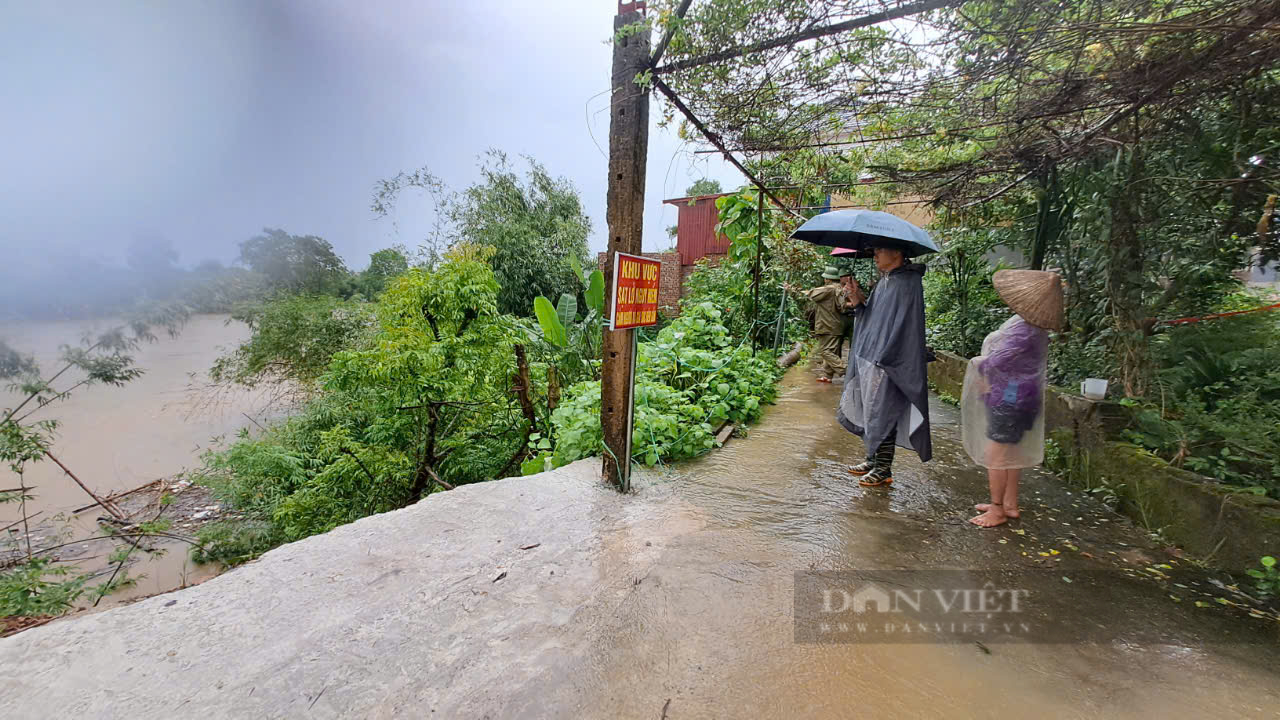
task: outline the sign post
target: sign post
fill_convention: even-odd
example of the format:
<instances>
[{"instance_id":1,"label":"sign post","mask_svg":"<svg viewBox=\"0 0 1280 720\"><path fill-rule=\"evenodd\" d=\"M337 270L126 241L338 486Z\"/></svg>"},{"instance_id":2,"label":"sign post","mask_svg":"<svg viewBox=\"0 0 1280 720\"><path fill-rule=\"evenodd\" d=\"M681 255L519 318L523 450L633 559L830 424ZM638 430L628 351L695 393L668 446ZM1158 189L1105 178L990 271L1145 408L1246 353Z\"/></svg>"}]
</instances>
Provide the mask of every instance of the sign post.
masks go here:
<instances>
[{"instance_id":1,"label":"sign post","mask_svg":"<svg viewBox=\"0 0 1280 720\"><path fill-rule=\"evenodd\" d=\"M628 371L624 434L621 443L610 444L609 437L605 439L607 453L613 453L618 473L618 485L623 492L630 491L630 471L634 422L634 391L636 362L637 328L656 325L661 265L659 261L616 251L613 260L613 273L611 287L609 331L630 333L631 352Z\"/></svg>"}]
</instances>

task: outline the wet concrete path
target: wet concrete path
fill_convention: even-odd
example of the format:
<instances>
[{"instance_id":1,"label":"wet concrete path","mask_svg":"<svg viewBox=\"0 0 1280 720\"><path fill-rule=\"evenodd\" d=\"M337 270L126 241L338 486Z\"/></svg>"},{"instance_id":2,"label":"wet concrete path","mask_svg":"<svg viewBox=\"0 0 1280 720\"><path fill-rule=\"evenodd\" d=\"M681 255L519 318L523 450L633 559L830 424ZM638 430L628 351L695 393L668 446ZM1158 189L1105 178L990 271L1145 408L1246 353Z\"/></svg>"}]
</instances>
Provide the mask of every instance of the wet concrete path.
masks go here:
<instances>
[{"instance_id":1,"label":"wet concrete path","mask_svg":"<svg viewBox=\"0 0 1280 720\"><path fill-rule=\"evenodd\" d=\"M1098 504L1066 492L1051 477L1028 477L1024 520L1010 528L984 531L966 524L974 501L984 499L985 476L962 456L950 407L934 407L936 461L924 465L902 452L892 489L860 489L843 470L863 452L860 442L835 425L831 410L839 387L816 385L804 371L793 371L761 424L703 459L640 478L634 496L622 498L598 485L598 463L587 460L552 473L466 487L275 550L257 562L190 589L98 614L51 624L0 641L0 717L460 717L705 718L756 717L1276 717L1280 712L1280 665L1274 625L1195 606L1197 574ZM1012 642L955 632L931 642L796 642L797 573L883 581L906 573L923 583L969 578L1025 589L1041 636ZM1144 578L1157 569L1188 586Z\"/></svg>"}]
</instances>

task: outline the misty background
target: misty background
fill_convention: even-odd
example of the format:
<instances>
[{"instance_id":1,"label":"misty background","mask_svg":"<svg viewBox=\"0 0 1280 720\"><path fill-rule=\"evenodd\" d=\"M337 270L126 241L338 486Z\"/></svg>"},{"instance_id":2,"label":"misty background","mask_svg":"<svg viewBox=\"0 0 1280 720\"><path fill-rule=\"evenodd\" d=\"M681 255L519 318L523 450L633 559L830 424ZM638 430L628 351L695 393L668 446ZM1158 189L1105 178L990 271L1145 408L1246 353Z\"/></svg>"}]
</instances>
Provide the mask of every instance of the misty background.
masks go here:
<instances>
[{"instance_id":1,"label":"misty background","mask_svg":"<svg viewBox=\"0 0 1280 720\"><path fill-rule=\"evenodd\" d=\"M457 191L478 179L478 157L489 148L534 158L578 188L592 223L591 250L605 249L609 69L614 2L607 0L551 0L542 3L195 0L180 2L20 2L0 1L0 133L4 172L0 177L0 291L12 316L17 296L34 308L51 299L94 301L95 284L106 283L115 265L141 271L166 258L186 269L234 262L239 244L269 227L325 239L353 271L366 267L371 252L398 243L415 249L434 221L431 202L405 197L393 217L378 219L369 209L376 181L424 166ZM736 188L743 179L724 162L692 154L671 129L658 129L654 112L646 193L645 249L665 249L676 209L661 204L704 176Z\"/></svg>"}]
</instances>

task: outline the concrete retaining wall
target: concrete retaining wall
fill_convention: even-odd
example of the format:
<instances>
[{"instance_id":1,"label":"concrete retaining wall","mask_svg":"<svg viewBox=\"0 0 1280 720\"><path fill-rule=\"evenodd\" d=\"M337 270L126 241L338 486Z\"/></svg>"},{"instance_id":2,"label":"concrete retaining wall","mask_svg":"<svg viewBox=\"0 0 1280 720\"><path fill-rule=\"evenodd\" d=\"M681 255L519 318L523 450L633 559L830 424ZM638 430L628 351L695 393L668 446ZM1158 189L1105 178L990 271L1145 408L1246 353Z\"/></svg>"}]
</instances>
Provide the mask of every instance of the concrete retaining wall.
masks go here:
<instances>
[{"instance_id":1,"label":"concrete retaining wall","mask_svg":"<svg viewBox=\"0 0 1280 720\"><path fill-rule=\"evenodd\" d=\"M1194 555L1231 571L1256 567L1260 556L1280 552L1280 501L1239 492L1210 479L1173 466L1139 448L1121 441L1131 418L1128 408L1113 402L1096 402L1060 389L1046 389L1046 430L1057 446L1045 464L1067 482L1083 489L1107 488L1117 496L1121 510L1148 529L1161 531L1164 536ZM967 360L953 353L938 351L938 360L929 366L929 380L936 391L960 398Z\"/></svg>"}]
</instances>

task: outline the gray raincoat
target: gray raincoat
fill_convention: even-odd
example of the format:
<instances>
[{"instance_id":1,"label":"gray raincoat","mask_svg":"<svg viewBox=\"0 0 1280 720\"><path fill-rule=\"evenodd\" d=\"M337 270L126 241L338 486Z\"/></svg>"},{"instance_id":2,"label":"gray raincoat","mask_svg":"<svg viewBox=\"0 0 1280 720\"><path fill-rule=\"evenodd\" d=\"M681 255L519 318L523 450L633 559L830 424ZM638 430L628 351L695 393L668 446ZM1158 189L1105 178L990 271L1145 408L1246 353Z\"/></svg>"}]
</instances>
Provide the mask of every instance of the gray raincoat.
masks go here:
<instances>
[{"instance_id":1,"label":"gray raincoat","mask_svg":"<svg viewBox=\"0 0 1280 720\"><path fill-rule=\"evenodd\" d=\"M855 311L857 317L843 392L836 415L842 427L862 438L869 452L874 452L896 427L895 445L916 451L922 461L930 461L932 454L929 418L922 279L925 267L920 264L908 264L894 270L879 282L866 302Z\"/></svg>"}]
</instances>

